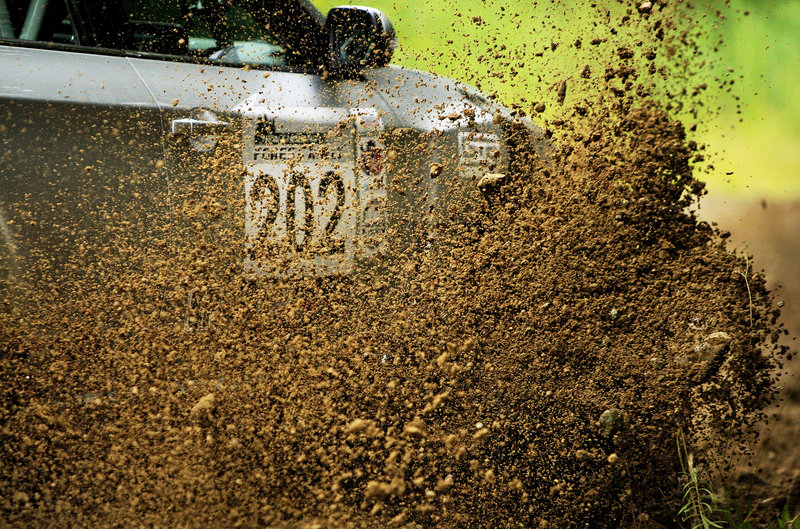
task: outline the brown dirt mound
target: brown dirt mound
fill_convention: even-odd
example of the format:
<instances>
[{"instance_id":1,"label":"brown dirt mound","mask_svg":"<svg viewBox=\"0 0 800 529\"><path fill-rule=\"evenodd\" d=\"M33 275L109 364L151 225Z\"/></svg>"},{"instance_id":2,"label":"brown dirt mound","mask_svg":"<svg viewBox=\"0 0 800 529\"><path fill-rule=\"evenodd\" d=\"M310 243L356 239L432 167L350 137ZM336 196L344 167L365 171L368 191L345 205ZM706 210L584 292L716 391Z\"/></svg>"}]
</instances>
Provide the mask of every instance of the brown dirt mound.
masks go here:
<instances>
[{"instance_id":1,"label":"brown dirt mound","mask_svg":"<svg viewBox=\"0 0 800 529\"><path fill-rule=\"evenodd\" d=\"M218 226L220 195L232 192L223 185L186 189L186 223L173 227L185 247L166 260L155 250L145 259L149 272L102 274L104 287L63 297L46 297L21 309L7 302L0 321L0 411L0 512L9 526L83 526L402 527L615 527L648 519L672 526L680 487L674 440L678 431L719 440L734 439L757 417L770 393L775 310L761 278L743 259L727 252L720 237L686 210L703 187L693 179L683 128L656 110L618 107L613 115L564 122L559 132L578 141L565 142L546 163L520 146L514 181L464 222L442 227L443 244L433 251L404 254L387 263L385 271L366 271L348 279L245 281L212 250L222 236ZM185 306L188 293L205 301Z\"/></svg>"}]
</instances>

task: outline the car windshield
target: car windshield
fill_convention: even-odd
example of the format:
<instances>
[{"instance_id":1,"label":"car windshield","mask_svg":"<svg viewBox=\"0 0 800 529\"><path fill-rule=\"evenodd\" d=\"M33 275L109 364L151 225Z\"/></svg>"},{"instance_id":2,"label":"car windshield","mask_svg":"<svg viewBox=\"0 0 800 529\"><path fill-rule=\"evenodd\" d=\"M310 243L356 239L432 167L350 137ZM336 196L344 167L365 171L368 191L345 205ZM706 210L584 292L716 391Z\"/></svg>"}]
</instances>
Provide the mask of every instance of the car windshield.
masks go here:
<instances>
[{"instance_id":1,"label":"car windshield","mask_svg":"<svg viewBox=\"0 0 800 529\"><path fill-rule=\"evenodd\" d=\"M185 55L216 60L229 63L243 63L268 66L285 66L287 62L286 52L267 25L256 20L252 12L238 3L222 0L200 0L194 3L188 3L177 0L168 1L146 0L122 0L129 28L129 47L137 51L174 55Z\"/></svg>"}]
</instances>

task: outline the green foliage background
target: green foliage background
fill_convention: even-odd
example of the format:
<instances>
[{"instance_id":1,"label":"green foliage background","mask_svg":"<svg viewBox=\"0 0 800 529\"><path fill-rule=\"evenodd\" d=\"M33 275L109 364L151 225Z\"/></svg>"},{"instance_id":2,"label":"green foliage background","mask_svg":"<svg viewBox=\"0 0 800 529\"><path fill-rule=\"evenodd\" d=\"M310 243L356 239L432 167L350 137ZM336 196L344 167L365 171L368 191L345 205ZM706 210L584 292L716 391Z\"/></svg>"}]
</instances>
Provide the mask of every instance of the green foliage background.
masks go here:
<instances>
[{"instance_id":1,"label":"green foliage background","mask_svg":"<svg viewBox=\"0 0 800 529\"><path fill-rule=\"evenodd\" d=\"M707 145L713 169L704 176L712 192L737 193L773 199L800 199L800 4L800 0L732 0L728 2L705 0L695 2L691 16L675 19L675 27L694 35L698 50L682 49L695 75L668 80L662 88L673 91L679 86L693 87L705 82L708 87L694 102L695 118L686 107L673 110L687 124L698 123L693 138ZM570 98L578 98L582 90L591 90L593 81L580 79L577 72L593 53L602 53L602 45L592 49L585 45L594 38L609 38L609 30L629 8L636 17L636 3L625 4L615 0L597 2L611 14L606 21L582 2L515 0L502 1L444 0L421 2L402 2L395 0L365 0L357 3L377 7L389 15L402 42L393 62L400 65L427 70L475 84L487 93L495 94L506 104L529 110L532 102L542 101L549 104L542 118L555 118L569 106L557 107L552 87L561 79L569 79ZM314 0L323 13L342 1ZM649 36L633 35L647 46ZM572 44L578 38L584 43L580 51Z\"/></svg>"}]
</instances>

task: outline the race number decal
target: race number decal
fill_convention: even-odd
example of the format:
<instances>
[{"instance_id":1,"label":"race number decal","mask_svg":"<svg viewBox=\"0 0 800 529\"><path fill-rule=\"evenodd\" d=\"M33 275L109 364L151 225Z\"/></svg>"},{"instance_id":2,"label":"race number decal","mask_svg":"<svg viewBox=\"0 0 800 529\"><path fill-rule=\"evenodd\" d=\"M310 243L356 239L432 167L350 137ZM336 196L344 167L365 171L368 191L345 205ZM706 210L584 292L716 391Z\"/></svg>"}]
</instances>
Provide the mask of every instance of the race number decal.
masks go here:
<instances>
[{"instance_id":1,"label":"race number decal","mask_svg":"<svg viewBox=\"0 0 800 529\"><path fill-rule=\"evenodd\" d=\"M240 106L241 112L249 118L244 126L245 198L245 273L257 276L317 276L350 272L355 261L371 257L385 247L386 185L385 145L379 140L384 126L375 108L360 109L313 107L272 108L261 106L257 100L246 100Z\"/></svg>"},{"instance_id":2,"label":"race number decal","mask_svg":"<svg viewBox=\"0 0 800 529\"><path fill-rule=\"evenodd\" d=\"M350 139L338 142L322 137L310 138L306 135L291 138L276 136L263 136L263 145L255 145L245 183L245 250L245 267L248 272L259 275L321 275L349 271L352 264L353 242L357 227L358 201L357 181Z\"/></svg>"}]
</instances>

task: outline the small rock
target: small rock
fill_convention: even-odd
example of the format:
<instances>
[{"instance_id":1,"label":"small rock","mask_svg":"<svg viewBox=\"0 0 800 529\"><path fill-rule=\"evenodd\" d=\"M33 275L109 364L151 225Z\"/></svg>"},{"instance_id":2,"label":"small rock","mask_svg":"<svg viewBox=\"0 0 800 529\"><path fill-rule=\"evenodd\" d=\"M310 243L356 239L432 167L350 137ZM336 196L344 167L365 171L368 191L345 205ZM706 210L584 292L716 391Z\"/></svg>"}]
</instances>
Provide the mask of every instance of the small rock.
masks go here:
<instances>
[{"instance_id":1,"label":"small rock","mask_svg":"<svg viewBox=\"0 0 800 529\"><path fill-rule=\"evenodd\" d=\"M423 410L423 414L429 413L437 409L450 395L449 391L436 395L431 402L427 404Z\"/></svg>"},{"instance_id":2,"label":"small rock","mask_svg":"<svg viewBox=\"0 0 800 529\"><path fill-rule=\"evenodd\" d=\"M664 366L664 361L659 358L654 356L650 358L650 362L651 366L655 369L662 369Z\"/></svg>"},{"instance_id":3,"label":"small rock","mask_svg":"<svg viewBox=\"0 0 800 529\"><path fill-rule=\"evenodd\" d=\"M593 456L590 452L585 450L580 449L575 452L575 456L579 461L584 462L589 462L594 460Z\"/></svg>"},{"instance_id":4,"label":"small rock","mask_svg":"<svg viewBox=\"0 0 800 529\"><path fill-rule=\"evenodd\" d=\"M425 437L425 429L423 421L417 417L412 421L406 424L404 428L404 432L408 435L412 437Z\"/></svg>"},{"instance_id":5,"label":"small rock","mask_svg":"<svg viewBox=\"0 0 800 529\"><path fill-rule=\"evenodd\" d=\"M477 340L474 338L470 338L466 340L461 348L461 351L464 352L468 353L474 351L477 345Z\"/></svg>"},{"instance_id":6,"label":"small rock","mask_svg":"<svg viewBox=\"0 0 800 529\"><path fill-rule=\"evenodd\" d=\"M190 412L190 417L195 420L210 419L213 412L216 406L216 398L214 393L209 393L198 400L198 401L192 408Z\"/></svg>"},{"instance_id":7,"label":"small rock","mask_svg":"<svg viewBox=\"0 0 800 529\"><path fill-rule=\"evenodd\" d=\"M445 478L439 479L434 489L437 492L442 492L450 488L453 484L453 479L452 475L448 474Z\"/></svg>"},{"instance_id":8,"label":"small rock","mask_svg":"<svg viewBox=\"0 0 800 529\"><path fill-rule=\"evenodd\" d=\"M432 178L436 178L442 174L443 170L443 165L438 163L433 163L430 167L430 177Z\"/></svg>"},{"instance_id":9,"label":"small rock","mask_svg":"<svg viewBox=\"0 0 800 529\"><path fill-rule=\"evenodd\" d=\"M402 511L397 515L392 518L390 522L391 523L395 525L399 525L403 524L407 521L409 514L407 509L405 509Z\"/></svg>"},{"instance_id":10,"label":"small rock","mask_svg":"<svg viewBox=\"0 0 800 529\"><path fill-rule=\"evenodd\" d=\"M503 184L506 179L506 175L498 173L487 173L478 181L477 186L482 193L489 193L495 191Z\"/></svg>"},{"instance_id":11,"label":"small rock","mask_svg":"<svg viewBox=\"0 0 800 529\"><path fill-rule=\"evenodd\" d=\"M489 435L490 431L488 428L481 428L473 434L473 439L477 440L481 440Z\"/></svg>"},{"instance_id":12,"label":"small rock","mask_svg":"<svg viewBox=\"0 0 800 529\"><path fill-rule=\"evenodd\" d=\"M449 358L449 354L448 352L444 352L438 356L435 361L440 368L444 366L448 360Z\"/></svg>"},{"instance_id":13,"label":"small rock","mask_svg":"<svg viewBox=\"0 0 800 529\"><path fill-rule=\"evenodd\" d=\"M653 5L652 2L648 1L644 1L639 5L638 10L641 13L650 13L652 9Z\"/></svg>"},{"instance_id":14,"label":"small rock","mask_svg":"<svg viewBox=\"0 0 800 529\"><path fill-rule=\"evenodd\" d=\"M613 464L614 464L618 463L620 458L619 457L616 453L613 453L609 455L607 459L608 463Z\"/></svg>"},{"instance_id":15,"label":"small rock","mask_svg":"<svg viewBox=\"0 0 800 529\"><path fill-rule=\"evenodd\" d=\"M374 424L373 421L362 419L355 419L348 424L345 429L346 433L359 433L364 431Z\"/></svg>"},{"instance_id":16,"label":"small rock","mask_svg":"<svg viewBox=\"0 0 800 529\"><path fill-rule=\"evenodd\" d=\"M714 332L705 337L701 343L693 348L701 361L708 361L712 360L727 349L733 338L728 334L724 332Z\"/></svg>"},{"instance_id":17,"label":"small rock","mask_svg":"<svg viewBox=\"0 0 800 529\"><path fill-rule=\"evenodd\" d=\"M624 420L622 412L615 408L610 408L602 413L598 422L600 428L600 432L603 436L608 437L621 428Z\"/></svg>"},{"instance_id":18,"label":"small rock","mask_svg":"<svg viewBox=\"0 0 800 529\"><path fill-rule=\"evenodd\" d=\"M375 499L382 500L386 498L390 495L391 488L390 484L382 482L374 481L369 481L366 487L365 494L366 498L371 499Z\"/></svg>"},{"instance_id":19,"label":"small rock","mask_svg":"<svg viewBox=\"0 0 800 529\"><path fill-rule=\"evenodd\" d=\"M563 104L566 96L567 84L566 80L562 80L558 83L557 90L557 100L559 104Z\"/></svg>"}]
</instances>

